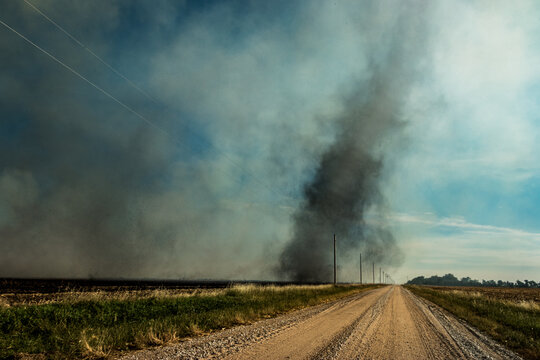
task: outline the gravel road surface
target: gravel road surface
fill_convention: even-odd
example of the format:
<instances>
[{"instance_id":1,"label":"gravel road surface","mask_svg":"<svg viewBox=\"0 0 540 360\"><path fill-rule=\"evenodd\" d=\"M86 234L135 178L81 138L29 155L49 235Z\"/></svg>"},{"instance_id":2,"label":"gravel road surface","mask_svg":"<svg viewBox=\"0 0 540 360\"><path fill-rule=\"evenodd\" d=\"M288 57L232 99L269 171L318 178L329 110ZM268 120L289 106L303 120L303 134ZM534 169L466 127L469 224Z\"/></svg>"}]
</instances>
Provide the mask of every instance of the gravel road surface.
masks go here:
<instances>
[{"instance_id":1,"label":"gravel road surface","mask_svg":"<svg viewBox=\"0 0 540 360\"><path fill-rule=\"evenodd\" d=\"M122 358L126 360L173 359L382 359L522 359L467 324L457 319L438 307L414 295L400 286L388 286L355 295L347 298L309 308L272 319L261 321L251 325L241 326L170 346L136 352Z\"/></svg>"}]
</instances>

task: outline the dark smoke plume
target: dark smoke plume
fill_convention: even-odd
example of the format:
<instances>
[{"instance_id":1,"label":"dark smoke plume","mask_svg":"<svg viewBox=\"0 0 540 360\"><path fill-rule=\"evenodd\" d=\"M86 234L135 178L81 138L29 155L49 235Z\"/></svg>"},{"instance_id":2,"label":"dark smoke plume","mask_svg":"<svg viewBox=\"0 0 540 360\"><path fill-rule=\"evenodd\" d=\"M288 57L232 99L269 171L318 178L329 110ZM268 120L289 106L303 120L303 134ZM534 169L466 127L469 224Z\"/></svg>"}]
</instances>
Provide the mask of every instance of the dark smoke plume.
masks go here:
<instances>
[{"instance_id":1,"label":"dark smoke plume","mask_svg":"<svg viewBox=\"0 0 540 360\"><path fill-rule=\"evenodd\" d=\"M383 200L379 188L384 165L383 146L388 137L404 125L400 117L400 110L406 98L419 55L420 48L418 32L420 28L407 12L403 12L391 33L389 51L384 60L373 61L371 78L359 86L355 93L346 100L346 110L343 116L337 120L338 130L336 140L322 156L314 177L304 187L304 202L293 216L294 226L293 238L281 254L279 273L283 276L298 281L329 281L332 276L332 235L337 234L340 254L352 249L361 249L368 262L393 266L398 265L402 261L403 255L388 227L379 219L376 223L366 221L366 212L372 208L381 209Z\"/></svg>"},{"instance_id":2,"label":"dark smoke plume","mask_svg":"<svg viewBox=\"0 0 540 360\"><path fill-rule=\"evenodd\" d=\"M305 153L321 153L320 148L327 140L327 124L320 124L321 114L337 113L336 92L361 77L363 85L350 94L345 113L338 122L338 139L322 158L318 173L305 190L306 200L295 216L295 237L282 256L282 275L299 279L327 279L332 233L337 232L340 250L363 244L372 259L399 259L393 238L384 227L366 226L364 211L382 202L378 184L384 172L381 142L399 126L399 111L407 86L415 41L406 32L418 9L403 14L404 24L391 27L401 10L392 1L324 2L213 2L161 0L156 2L42 0L34 3L55 21L159 101L160 105L148 100L21 0L0 3L0 19L168 132L163 135L2 26L0 30L0 206L0 276L33 277L124 277L276 279L275 268L291 228L290 217L297 203L274 196L258 179L294 196L312 166ZM365 54L369 54L374 66L365 67ZM356 23L362 24L356 42Z\"/></svg>"}]
</instances>

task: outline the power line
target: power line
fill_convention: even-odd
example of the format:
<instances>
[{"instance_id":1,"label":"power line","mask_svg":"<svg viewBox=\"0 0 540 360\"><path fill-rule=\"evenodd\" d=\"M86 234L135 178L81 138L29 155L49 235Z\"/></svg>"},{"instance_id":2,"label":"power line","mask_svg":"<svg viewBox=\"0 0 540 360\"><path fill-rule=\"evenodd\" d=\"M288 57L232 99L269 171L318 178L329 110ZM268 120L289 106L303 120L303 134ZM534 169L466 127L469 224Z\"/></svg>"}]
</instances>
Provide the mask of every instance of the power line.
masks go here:
<instances>
[{"instance_id":1,"label":"power line","mask_svg":"<svg viewBox=\"0 0 540 360\"><path fill-rule=\"evenodd\" d=\"M145 121L145 122L169 137L171 136L168 131L167 131L132 108L81 74L73 68L62 61L38 45L16 30L0 19L0 23L5 27L52 59L66 69L111 99L136 116ZM222 154L223 157L233 165L246 173L260 185L264 187L271 192L283 198L288 199L290 197L278 192L266 184L252 173L238 164L224 152L219 149L209 141L205 141L207 145L213 148L218 152ZM186 125L181 124L194 134L197 134ZM181 143L176 140L173 140L177 143Z\"/></svg>"},{"instance_id":2,"label":"power line","mask_svg":"<svg viewBox=\"0 0 540 360\"><path fill-rule=\"evenodd\" d=\"M99 56L87 46L66 30L42 11L33 4L27 0L23 0L26 4L32 8L46 19L81 47L88 52L106 66L117 75L123 79L127 82L134 88L142 94L153 102L157 103L158 101L143 90L139 87L132 81L121 73L111 65Z\"/></svg>"},{"instance_id":3,"label":"power line","mask_svg":"<svg viewBox=\"0 0 540 360\"><path fill-rule=\"evenodd\" d=\"M94 52L90 48L47 15L40 9L29 1L27 0L23 0L24 2L42 16L82 48L88 52L117 75L126 81L131 86L156 104L163 105L160 101L153 97L143 90L127 77ZM195 135L211 147L221 154L233 165L249 175L258 183L279 196L290 199L290 197L282 194L265 184L265 182L260 179L247 169L234 161L227 153L221 150L215 145L209 141L203 139L199 136L197 136L196 132L190 128L187 124L180 124L183 126L190 132ZM162 131L166 130L161 129Z\"/></svg>"},{"instance_id":4,"label":"power line","mask_svg":"<svg viewBox=\"0 0 540 360\"><path fill-rule=\"evenodd\" d=\"M30 7L52 24L78 45L97 59L109 69L124 80L131 86L147 98L156 104L163 105L160 101L153 97L143 90L127 77L94 52L89 47L69 32L57 22L51 18L40 9L28 0L22 0ZM224 156L226 160L252 177L257 182L279 196L289 199L291 198L274 190L250 171L236 162L225 152L212 143L198 136L195 131L190 128L187 124L180 124L183 126L190 132L198 137L208 145ZM312 156L308 157L317 162L319 161Z\"/></svg>"},{"instance_id":5,"label":"power line","mask_svg":"<svg viewBox=\"0 0 540 360\"><path fill-rule=\"evenodd\" d=\"M136 111L93 82L88 79L71 67L63 62L59 59L44 49L39 46L23 35L17 31L0 19L0 24L1 24L24 40L45 54L59 64L92 86L136 116L148 123L148 124L161 131L168 134L166 131Z\"/></svg>"}]
</instances>

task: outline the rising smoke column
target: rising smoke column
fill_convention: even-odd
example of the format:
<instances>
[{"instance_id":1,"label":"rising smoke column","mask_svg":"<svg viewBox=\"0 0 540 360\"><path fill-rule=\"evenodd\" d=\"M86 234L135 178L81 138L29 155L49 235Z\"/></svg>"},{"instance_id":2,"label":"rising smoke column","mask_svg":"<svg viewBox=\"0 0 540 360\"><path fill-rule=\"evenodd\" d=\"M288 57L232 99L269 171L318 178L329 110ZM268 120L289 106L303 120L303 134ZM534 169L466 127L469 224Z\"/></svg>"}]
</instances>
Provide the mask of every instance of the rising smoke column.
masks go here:
<instances>
[{"instance_id":1,"label":"rising smoke column","mask_svg":"<svg viewBox=\"0 0 540 360\"><path fill-rule=\"evenodd\" d=\"M390 31L389 49L383 59L372 58L371 75L369 79L361 83L353 94L347 98L343 115L337 121L338 130L335 142L322 155L314 176L303 188L304 199L300 207L293 215L293 237L282 252L278 272L281 276L297 281L330 281L332 274L332 234L336 234L339 240L338 246L341 252L360 248L368 261L388 265L399 265L403 256L390 230L380 219L375 223L366 221L366 213L370 208L381 209L383 200L379 187L384 166L383 144L389 137L405 125L399 115L412 83L413 76L417 75L418 63L421 59L423 44L420 34L422 29L413 8L409 7L403 11Z\"/></svg>"},{"instance_id":2,"label":"rising smoke column","mask_svg":"<svg viewBox=\"0 0 540 360\"><path fill-rule=\"evenodd\" d=\"M250 2L217 2L200 8L199 2L126 3L122 1L80 2L57 0L35 4L151 95L165 102L173 114L147 101L23 2L6 2L1 5L1 19L173 134L169 137L153 129L4 28L0 33L2 73L0 107L0 276L109 277L269 278L283 246L281 240L289 230L289 206L276 206L278 200L248 173L286 192L310 167L303 154L318 147L324 129L317 123L321 111L334 110L336 88L346 86L364 70L363 51L371 46L375 50L372 85L359 88L347 103L348 112L339 123L343 134L321 169L337 163L335 157L348 147L377 174L364 179L365 190L353 196L368 194L363 205L373 205L383 159L371 151L378 147L361 139L365 153L355 150L354 137L363 132L347 124L354 111L368 112L367 104L388 93L389 82L382 77L402 76L404 72L384 73L396 67L379 59L395 59L376 49L388 49L388 28L399 9L394 2L373 1L341 2L336 5L329 2L274 2L266 5ZM392 240L382 228L365 228L358 214L342 227L357 237ZM184 120L222 149L226 156L200 145L182 130ZM324 241L329 242L337 221L321 222L327 217L298 213L297 218L320 223L320 231L332 229ZM392 123L378 130L372 123L371 134L362 134L369 142L395 128ZM366 41L354 41L354 22L363 24ZM240 170L225 158L237 159L248 171ZM265 161L274 148L279 155L271 164ZM335 178L319 176L319 188ZM308 135L302 141L294 142L296 131ZM364 211L355 199L350 212ZM338 232L340 251L346 238ZM296 226L297 235L311 228ZM341 175L340 182L353 181ZM380 95L371 94L378 85ZM345 140L348 130L353 139ZM347 162L345 154L338 162Z\"/></svg>"}]
</instances>

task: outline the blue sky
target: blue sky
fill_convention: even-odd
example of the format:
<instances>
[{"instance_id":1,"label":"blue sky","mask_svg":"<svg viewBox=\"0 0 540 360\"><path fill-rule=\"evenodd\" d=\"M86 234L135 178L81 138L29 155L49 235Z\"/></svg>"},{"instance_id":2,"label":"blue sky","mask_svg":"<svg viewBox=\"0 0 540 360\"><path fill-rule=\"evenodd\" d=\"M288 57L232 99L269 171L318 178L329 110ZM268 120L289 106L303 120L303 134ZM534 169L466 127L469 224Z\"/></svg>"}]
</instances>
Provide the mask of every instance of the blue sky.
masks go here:
<instances>
[{"instance_id":1,"label":"blue sky","mask_svg":"<svg viewBox=\"0 0 540 360\"><path fill-rule=\"evenodd\" d=\"M426 111L426 118L411 127L411 137L415 139L395 176L391 198L397 211L411 216L408 221L404 216L400 222L410 240L412 252L401 273L438 273L448 271L463 276L507 279L533 277L540 273L539 265L539 171L537 158L539 129L538 95L538 22L528 15L538 12L536 4L521 2L508 6L502 3L446 4L442 11L448 11L448 21L454 24L452 28L441 30L440 44L436 46L433 79L428 89L432 95L421 94L418 98L432 103L433 108ZM423 131L419 137L415 131Z\"/></svg>"},{"instance_id":2,"label":"blue sky","mask_svg":"<svg viewBox=\"0 0 540 360\"><path fill-rule=\"evenodd\" d=\"M145 98L24 3L1 4L0 18L167 131L168 135L153 132L145 124L5 29L0 29L1 62L0 152L0 248L3 254L0 276L31 276L45 272L46 276L91 276L273 278L278 255L292 235L292 215L301 203L302 186L313 176L319 158L336 138L336 119L346 112L346 97L370 78L372 62L391 54L393 31L404 9L393 2L272 2L268 4L248 1L123 2L107 1L83 2L34 0L34 4L158 101ZM385 160L380 186L384 199L384 216L405 255L404 264L387 269L400 282L411 276L450 273L482 279L537 279L540 275L540 168L538 164L540 125L540 6L534 1L505 2L501 1L432 2L418 13L429 39L415 61L422 67L403 96L403 106L398 116L404 125L381 140L378 156ZM110 203L113 210L103 226L91 197L108 199L126 189L130 190ZM356 279L356 256L343 254L341 271L344 279ZM37 219L30 225L20 220L29 213ZM100 242L92 231L97 228L107 241ZM123 265L112 259L126 253ZM111 241L124 233L125 240Z\"/></svg>"}]
</instances>

